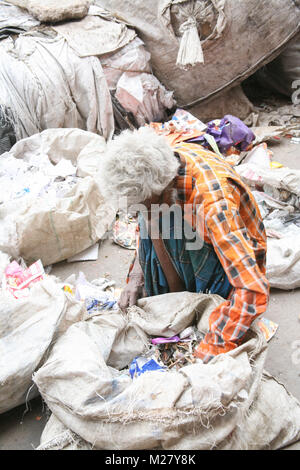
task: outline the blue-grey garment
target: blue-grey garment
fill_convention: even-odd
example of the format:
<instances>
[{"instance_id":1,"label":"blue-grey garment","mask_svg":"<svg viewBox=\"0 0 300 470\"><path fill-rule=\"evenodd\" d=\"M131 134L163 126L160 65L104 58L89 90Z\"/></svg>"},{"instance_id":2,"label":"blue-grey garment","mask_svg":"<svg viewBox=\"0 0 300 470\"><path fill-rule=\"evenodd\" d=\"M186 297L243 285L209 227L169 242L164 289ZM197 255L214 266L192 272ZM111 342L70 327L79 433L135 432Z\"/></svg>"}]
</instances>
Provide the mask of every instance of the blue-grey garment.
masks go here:
<instances>
[{"instance_id":1,"label":"blue-grey garment","mask_svg":"<svg viewBox=\"0 0 300 470\"><path fill-rule=\"evenodd\" d=\"M191 292L217 294L226 299L229 295L232 288L221 264L214 250L212 245L202 241L197 249L187 249L196 246L191 243L191 237L187 239L182 229L182 236L176 228L174 221L174 217L171 217L169 236L164 236L164 226L160 225L160 229L165 246L172 259L174 266L185 285L185 290ZM139 259L144 275L145 289L148 296L151 296L168 293L169 289L167 281L146 228L145 221L141 215L139 218L140 236L139 251Z\"/></svg>"}]
</instances>

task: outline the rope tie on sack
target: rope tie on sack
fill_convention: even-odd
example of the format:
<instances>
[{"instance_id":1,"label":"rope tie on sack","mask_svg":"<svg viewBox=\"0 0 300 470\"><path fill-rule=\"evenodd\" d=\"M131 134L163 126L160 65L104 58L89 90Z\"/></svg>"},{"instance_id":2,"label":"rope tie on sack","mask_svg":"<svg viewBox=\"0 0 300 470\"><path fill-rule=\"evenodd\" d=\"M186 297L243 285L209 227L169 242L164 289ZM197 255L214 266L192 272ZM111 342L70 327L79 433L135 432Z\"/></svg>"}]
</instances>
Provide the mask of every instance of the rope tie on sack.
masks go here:
<instances>
[{"instance_id":1,"label":"rope tie on sack","mask_svg":"<svg viewBox=\"0 0 300 470\"><path fill-rule=\"evenodd\" d=\"M197 64L204 64L204 57L200 38L198 33L196 17L191 16L181 25L179 30L182 35L179 48L176 64L181 68L185 69L189 66L193 66Z\"/></svg>"}]
</instances>

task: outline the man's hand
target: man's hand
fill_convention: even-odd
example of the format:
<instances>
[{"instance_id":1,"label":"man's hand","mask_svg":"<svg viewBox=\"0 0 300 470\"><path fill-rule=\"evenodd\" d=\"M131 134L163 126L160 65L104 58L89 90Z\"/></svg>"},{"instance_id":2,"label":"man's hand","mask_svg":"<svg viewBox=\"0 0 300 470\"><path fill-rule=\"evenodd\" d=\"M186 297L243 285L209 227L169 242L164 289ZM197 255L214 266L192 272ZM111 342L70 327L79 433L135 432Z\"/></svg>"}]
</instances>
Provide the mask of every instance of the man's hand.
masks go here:
<instances>
[{"instance_id":1,"label":"man's hand","mask_svg":"<svg viewBox=\"0 0 300 470\"><path fill-rule=\"evenodd\" d=\"M134 277L130 277L130 279L128 283L122 292L119 300L118 304L121 310L124 311L129 307L135 305L136 305L137 301L141 295L142 289L143 283L144 285L143 278L144 277L138 276L132 276Z\"/></svg>"}]
</instances>

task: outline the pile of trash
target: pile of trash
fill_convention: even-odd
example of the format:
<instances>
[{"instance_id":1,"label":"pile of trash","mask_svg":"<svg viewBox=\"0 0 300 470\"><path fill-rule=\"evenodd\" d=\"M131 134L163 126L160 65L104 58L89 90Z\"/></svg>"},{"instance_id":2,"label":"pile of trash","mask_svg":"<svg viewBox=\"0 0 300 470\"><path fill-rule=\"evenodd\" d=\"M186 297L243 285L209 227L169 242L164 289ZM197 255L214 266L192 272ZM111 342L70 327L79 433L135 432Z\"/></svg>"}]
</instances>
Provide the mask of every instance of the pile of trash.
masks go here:
<instances>
[{"instance_id":1,"label":"pile of trash","mask_svg":"<svg viewBox=\"0 0 300 470\"><path fill-rule=\"evenodd\" d=\"M0 200L0 250L16 258L21 257L28 263L41 259L45 266L68 258L95 244L98 240L104 237L114 221L116 210L103 199L96 177L99 160L106 144L104 138L95 134L77 129L49 129L16 143L10 151L3 154L0 159L0 181L2 189Z\"/></svg>"},{"instance_id":2,"label":"pile of trash","mask_svg":"<svg viewBox=\"0 0 300 470\"><path fill-rule=\"evenodd\" d=\"M289 103L280 105L279 106L277 96L275 102L270 104L269 103L265 103L255 107L254 112L255 126L259 122L259 126L285 126L293 124L299 127L300 123L300 105L296 105Z\"/></svg>"},{"instance_id":3,"label":"pile of trash","mask_svg":"<svg viewBox=\"0 0 300 470\"><path fill-rule=\"evenodd\" d=\"M1 255L0 324L1 375L0 412L4 412L40 393L52 413L43 433L39 449L191 449L279 449L300 439L300 404L272 377L264 371L267 342L279 326L263 319L257 320L249 330L244 344L227 354L218 356L206 365L192 355L194 348L208 331L208 320L211 313L223 300L220 296L185 292L141 299L124 314L119 310L113 282L100 278L89 283L81 272L77 278L74 274L62 283L45 273L43 266L57 259L57 253L66 257L91 245L110 227L115 215L115 209L104 205L97 183L97 168L106 144L103 137L77 129L50 129L16 143L12 150L2 155L0 178L5 189L0 207L7 231L0 224L2 241L17 228L18 243L11 237L11 245L6 245L6 253L18 250L15 260L22 254L36 262L28 268L21 262L9 261L7 254ZM192 139L215 151L233 165L247 183L251 185L265 221L268 235L268 244L284 240L287 233L272 224L277 217L295 215L299 209L300 184L298 172L284 168L274 161L264 140L272 138L275 130L271 130L264 136L255 134L233 116L227 115L223 119L204 124L188 112L178 109L170 122L149 124L173 143ZM116 241L132 249L134 234L115 225ZM268 258L268 276L271 282L282 277L282 286L286 284L287 273L270 272L270 259L279 265L278 258ZM135 219L127 216L119 221L135 229ZM299 272L294 282L299 284ZM283 238L274 238L280 232Z\"/></svg>"},{"instance_id":4,"label":"pile of trash","mask_svg":"<svg viewBox=\"0 0 300 470\"><path fill-rule=\"evenodd\" d=\"M35 10L35 0L26 6L29 12L1 0L0 33L0 104L9 110L15 139L19 140L49 128L78 128L102 135L106 139L111 139L114 133L126 128L133 128L151 121L165 119L167 110L175 105L172 92L166 90L152 73L150 62L150 55L134 30L99 6L85 2L85 13L81 19L56 23L59 14L67 11L66 5L58 5L48 0L46 5L38 6L40 11L47 11L49 18L47 24L39 23L46 20L39 15L37 20L31 15ZM77 3L68 1L69 10Z\"/></svg>"},{"instance_id":5,"label":"pile of trash","mask_svg":"<svg viewBox=\"0 0 300 470\"><path fill-rule=\"evenodd\" d=\"M138 306L129 308L127 315L112 311L105 311L73 325L54 345L46 362L35 372L33 379L52 414L43 433L39 450L52 449L106 449L113 450L166 449L170 450L201 449L278 449L298 440L300 436L300 404L272 377L263 370L266 356L266 341L256 323L252 325L244 344L233 351L216 357L208 364L204 365L201 360L189 361L189 353L185 354L186 361L178 368L161 364L153 354L151 342L169 339L169 344L187 328L193 326L193 331L186 331L192 340L195 329L203 336L208 328L208 319L211 312L223 299L219 296L184 292L162 295L138 300ZM169 348L159 346L162 358Z\"/></svg>"},{"instance_id":6,"label":"pile of trash","mask_svg":"<svg viewBox=\"0 0 300 470\"><path fill-rule=\"evenodd\" d=\"M151 346L146 354L140 357L136 357L130 365L129 370L131 377L135 377L150 370L169 370L173 368L177 370L186 365L195 363L199 360L194 355L194 349L203 338L203 336L196 327L188 327L178 335L169 338L161 337L156 337L151 339Z\"/></svg>"},{"instance_id":7,"label":"pile of trash","mask_svg":"<svg viewBox=\"0 0 300 470\"><path fill-rule=\"evenodd\" d=\"M276 162L270 161L270 155L265 144L261 144L253 151L248 156L236 169L244 181L252 188L252 192L260 208L268 238L267 261L267 274L271 287L289 290L300 286L300 255L299 251L300 235L300 171L284 167Z\"/></svg>"},{"instance_id":8,"label":"pile of trash","mask_svg":"<svg viewBox=\"0 0 300 470\"><path fill-rule=\"evenodd\" d=\"M107 311L113 312L117 310L117 292L114 288L114 282L103 278L96 279L90 283L86 279L84 274L80 272L77 278L73 275L63 282L53 276L49 275L49 269L45 270L40 259L27 268L23 260L11 261L7 255L0 252L0 404L0 414L30 400L36 396L38 392L32 381L32 375L45 362L53 346L58 339L71 325Z\"/></svg>"},{"instance_id":9,"label":"pile of trash","mask_svg":"<svg viewBox=\"0 0 300 470\"><path fill-rule=\"evenodd\" d=\"M0 17L0 40L5 38L12 34L17 34L22 33L40 25L40 21L35 18L24 9L10 3L5 2L1 0Z\"/></svg>"},{"instance_id":10,"label":"pile of trash","mask_svg":"<svg viewBox=\"0 0 300 470\"><path fill-rule=\"evenodd\" d=\"M96 315L107 310L114 311L118 310L116 295L114 287L115 283L114 281L109 281L105 278L96 279L91 282L88 282L85 276L82 272L79 272L78 277L71 275L64 283L64 289L75 297L75 299L84 303L87 315Z\"/></svg>"},{"instance_id":11,"label":"pile of trash","mask_svg":"<svg viewBox=\"0 0 300 470\"><path fill-rule=\"evenodd\" d=\"M137 4L135 0L126 3L115 0L65 0L61 2L34 0L27 2L21 0L1 1L0 26L0 105L8 110L12 118L14 139L19 140L49 128L70 127L97 133L107 139L124 129L137 127L153 121L164 121L178 102L180 107L190 109L193 114L205 120L223 116L226 112L245 119L254 109L240 86L241 81L274 56L278 55L283 45L295 35L299 28L299 10L292 0L286 1L279 17L275 1L248 0L236 8L236 2L220 0L183 0L174 2L158 0L151 6ZM238 24L248 24L249 11L257 27L250 32L246 29L242 35ZM229 50L235 50L234 56L226 60ZM220 65L223 74L216 74L216 68ZM222 64L216 63L216 57L222 57ZM269 37L269 42L261 41L261 37ZM245 49L249 60L243 61ZM265 21L266 16L273 21ZM258 42L262 47L256 48Z\"/></svg>"},{"instance_id":12,"label":"pile of trash","mask_svg":"<svg viewBox=\"0 0 300 470\"><path fill-rule=\"evenodd\" d=\"M62 282L46 273L40 260L27 268L23 261L10 261L8 256L0 253L1 298L0 319L1 374L0 379L0 414L33 398L39 392L52 412L41 439L40 449L212 449L249 449L280 448L300 439L300 405L285 389L263 370L266 353L266 342L258 323L251 327L245 344L228 354L216 357L208 366L191 355L192 347L206 334L210 312L224 300L216 295L185 293L170 294L142 299L124 315L119 310L117 304L118 293L112 281L97 279L89 283L83 274L73 275Z\"/></svg>"}]
</instances>

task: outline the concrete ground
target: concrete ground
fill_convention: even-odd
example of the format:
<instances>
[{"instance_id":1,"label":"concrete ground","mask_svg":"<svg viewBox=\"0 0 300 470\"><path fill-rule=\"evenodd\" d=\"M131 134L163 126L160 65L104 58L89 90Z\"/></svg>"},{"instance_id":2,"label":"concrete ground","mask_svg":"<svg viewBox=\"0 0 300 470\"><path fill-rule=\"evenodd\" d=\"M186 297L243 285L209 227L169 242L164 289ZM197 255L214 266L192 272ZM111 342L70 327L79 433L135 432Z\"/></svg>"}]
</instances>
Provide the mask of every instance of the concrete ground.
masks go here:
<instances>
[{"instance_id":1,"label":"concrete ground","mask_svg":"<svg viewBox=\"0 0 300 470\"><path fill-rule=\"evenodd\" d=\"M265 369L273 375L286 386L287 390L300 401L300 367L293 358L295 341L300 341L300 289L289 291L272 290L269 306L265 316L279 324L278 330L275 336L270 342ZM0 416L0 450L19 450L36 448L39 444L40 436L48 418L48 413L40 398L29 401L29 411L24 404ZM116 287L123 287L128 267L134 253L115 245L110 239L101 243L98 260L94 262L60 263L54 265L51 273L59 277L63 280L73 273L84 272L88 280L92 280L98 277L106 277L116 281ZM300 169L300 145L293 144L287 139L282 139L281 143L271 147L274 152L274 159L292 168ZM300 441L289 448L300 450Z\"/></svg>"}]
</instances>

